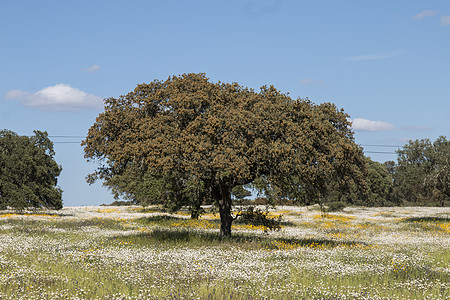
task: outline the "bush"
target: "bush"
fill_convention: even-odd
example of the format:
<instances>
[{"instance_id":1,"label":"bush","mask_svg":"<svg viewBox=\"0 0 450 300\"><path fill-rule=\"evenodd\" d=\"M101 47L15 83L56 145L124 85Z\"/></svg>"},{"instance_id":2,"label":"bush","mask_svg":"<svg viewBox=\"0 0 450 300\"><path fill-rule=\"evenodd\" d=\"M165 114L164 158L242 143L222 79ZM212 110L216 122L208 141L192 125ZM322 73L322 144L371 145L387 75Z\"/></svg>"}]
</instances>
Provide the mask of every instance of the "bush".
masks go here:
<instances>
[{"instance_id":1,"label":"bush","mask_svg":"<svg viewBox=\"0 0 450 300\"><path fill-rule=\"evenodd\" d=\"M110 204L103 204L100 206L128 206L137 204L135 202L130 200L131 201L127 201L117 200L115 201Z\"/></svg>"},{"instance_id":2,"label":"bush","mask_svg":"<svg viewBox=\"0 0 450 300\"><path fill-rule=\"evenodd\" d=\"M269 201L270 202L267 198L261 197L259 197L253 200L254 205L269 205Z\"/></svg>"},{"instance_id":3,"label":"bush","mask_svg":"<svg viewBox=\"0 0 450 300\"><path fill-rule=\"evenodd\" d=\"M333 202L328 205L327 212L336 212L343 211L343 209L347 206L342 202Z\"/></svg>"},{"instance_id":4,"label":"bush","mask_svg":"<svg viewBox=\"0 0 450 300\"><path fill-rule=\"evenodd\" d=\"M268 217L268 212L265 212L260 209L256 208L256 210L254 206L249 206L246 211L238 213L237 218L238 216L237 222L239 223L250 224L256 226L263 226L266 233L269 230L280 230L281 228L280 224L282 217L281 215L277 217L273 218Z\"/></svg>"}]
</instances>

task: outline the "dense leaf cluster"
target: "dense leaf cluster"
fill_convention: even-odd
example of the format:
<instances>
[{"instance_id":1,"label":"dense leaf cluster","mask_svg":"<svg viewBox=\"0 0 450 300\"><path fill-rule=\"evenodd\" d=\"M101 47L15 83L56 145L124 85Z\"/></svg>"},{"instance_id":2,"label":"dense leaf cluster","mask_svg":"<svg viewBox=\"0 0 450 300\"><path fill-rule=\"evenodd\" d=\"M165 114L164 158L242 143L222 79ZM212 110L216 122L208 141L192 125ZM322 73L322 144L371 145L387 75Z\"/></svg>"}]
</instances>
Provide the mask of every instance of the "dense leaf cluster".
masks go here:
<instances>
[{"instance_id":1,"label":"dense leaf cluster","mask_svg":"<svg viewBox=\"0 0 450 300\"><path fill-rule=\"evenodd\" d=\"M57 187L57 178L60 174L62 169L54 160L54 156L53 143L50 141L46 132L34 131L34 136L30 137L18 135L12 131L2 130L0 133L0 208L3 209L9 207L21 209L29 207L45 207L54 209L58 209L62 208L62 190Z\"/></svg>"},{"instance_id":2,"label":"dense leaf cluster","mask_svg":"<svg viewBox=\"0 0 450 300\"><path fill-rule=\"evenodd\" d=\"M402 148L397 151L398 155L397 164L393 162L389 163L394 181L394 189L392 197L398 201L423 205L433 205L438 204L443 206L450 203L450 142L446 137L442 136L432 142L428 139L424 139L411 141Z\"/></svg>"},{"instance_id":3,"label":"dense leaf cluster","mask_svg":"<svg viewBox=\"0 0 450 300\"><path fill-rule=\"evenodd\" d=\"M450 143L443 135L432 142L428 139L414 140L410 141L396 152L398 155L397 162L389 161L382 163L373 161L367 157L367 173L365 176L365 180L368 190L366 195L358 195L357 191L357 187L351 187L349 193L344 193L334 188L336 184L332 183L329 186L330 192L325 202L339 201L348 204L371 206L385 206L418 205L434 206L437 205L444 206L450 204Z\"/></svg>"}]
</instances>

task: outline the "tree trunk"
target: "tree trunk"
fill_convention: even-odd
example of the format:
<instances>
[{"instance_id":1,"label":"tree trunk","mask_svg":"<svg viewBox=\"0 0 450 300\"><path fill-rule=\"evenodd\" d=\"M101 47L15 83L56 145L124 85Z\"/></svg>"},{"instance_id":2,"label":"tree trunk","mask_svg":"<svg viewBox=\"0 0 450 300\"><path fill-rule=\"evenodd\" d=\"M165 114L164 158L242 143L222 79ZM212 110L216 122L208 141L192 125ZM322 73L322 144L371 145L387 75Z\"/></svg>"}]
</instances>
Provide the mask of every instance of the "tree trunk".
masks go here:
<instances>
[{"instance_id":1,"label":"tree trunk","mask_svg":"<svg viewBox=\"0 0 450 300\"><path fill-rule=\"evenodd\" d=\"M223 208L219 207L220 215L221 219L220 236L222 237L226 237L231 236L231 228L233 219L231 215L231 202L230 205Z\"/></svg>"},{"instance_id":2,"label":"tree trunk","mask_svg":"<svg viewBox=\"0 0 450 300\"><path fill-rule=\"evenodd\" d=\"M199 218L199 214L200 216L199 210L195 209L191 209L191 219L192 219L198 220Z\"/></svg>"},{"instance_id":3,"label":"tree trunk","mask_svg":"<svg viewBox=\"0 0 450 300\"><path fill-rule=\"evenodd\" d=\"M220 219L221 219L220 236L223 237L227 237L231 236L231 227L233 219L231 212L232 203L230 189L226 186L220 186L212 188L212 196L215 200L219 207Z\"/></svg>"},{"instance_id":4,"label":"tree trunk","mask_svg":"<svg viewBox=\"0 0 450 300\"><path fill-rule=\"evenodd\" d=\"M201 202L198 197L195 202L191 204L189 210L190 208L191 218L192 219L199 219L199 217L201 213L202 208L201 207Z\"/></svg>"}]
</instances>

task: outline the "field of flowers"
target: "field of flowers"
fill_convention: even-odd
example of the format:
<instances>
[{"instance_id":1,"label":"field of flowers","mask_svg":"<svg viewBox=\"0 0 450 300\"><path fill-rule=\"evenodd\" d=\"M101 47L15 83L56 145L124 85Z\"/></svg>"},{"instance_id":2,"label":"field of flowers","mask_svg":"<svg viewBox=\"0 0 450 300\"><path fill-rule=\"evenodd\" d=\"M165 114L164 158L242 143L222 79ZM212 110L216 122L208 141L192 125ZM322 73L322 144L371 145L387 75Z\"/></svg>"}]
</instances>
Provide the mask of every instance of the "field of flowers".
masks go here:
<instances>
[{"instance_id":1,"label":"field of flowers","mask_svg":"<svg viewBox=\"0 0 450 300\"><path fill-rule=\"evenodd\" d=\"M233 225L233 237L221 240L218 236L219 220L216 214L205 214L198 220L189 220L187 213L167 214L156 207L144 208L136 206L120 207L68 207L58 211L40 211L17 213L5 211L0 212L0 299L414 299L450 299L450 208L347 208L342 212L323 215L313 207L280 207L270 213L272 217L283 215L282 230L265 233L264 228L240 223Z\"/></svg>"}]
</instances>

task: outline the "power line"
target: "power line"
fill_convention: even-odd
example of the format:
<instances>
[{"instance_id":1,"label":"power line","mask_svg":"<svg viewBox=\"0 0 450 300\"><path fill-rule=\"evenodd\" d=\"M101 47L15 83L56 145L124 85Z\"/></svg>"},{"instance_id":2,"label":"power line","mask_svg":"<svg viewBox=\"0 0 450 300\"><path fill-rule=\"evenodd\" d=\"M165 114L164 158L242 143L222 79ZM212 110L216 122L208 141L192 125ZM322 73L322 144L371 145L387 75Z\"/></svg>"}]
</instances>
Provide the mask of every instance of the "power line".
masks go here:
<instances>
[{"instance_id":1,"label":"power line","mask_svg":"<svg viewBox=\"0 0 450 300\"><path fill-rule=\"evenodd\" d=\"M81 141L55 141L57 142L52 142L55 144L81 144ZM364 153L381 154L396 154L395 152L379 151L364 151Z\"/></svg>"},{"instance_id":2,"label":"power line","mask_svg":"<svg viewBox=\"0 0 450 300\"><path fill-rule=\"evenodd\" d=\"M47 137L56 138L83 138L86 136L79 136L63 135L50 135Z\"/></svg>"},{"instance_id":3,"label":"power line","mask_svg":"<svg viewBox=\"0 0 450 300\"><path fill-rule=\"evenodd\" d=\"M85 138L85 136L69 135L50 135L47 137L52 138L56 138L71 139L76 138L78 139ZM54 144L79 144L81 143L81 139L80 141L53 141Z\"/></svg>"},{"instance_id":4,"label":"power line","mask_svg":"<svg viewBox=\"0 0 450 300\"><path fill-rule=\"evenodd\" d=\"M368 153L379 154L396 154L395 152L391 152L377 151L364 151L364 153Z\"/></svg>"},{"instance_id":5,"label":"power line","mask_svg":"<svg viewBox=\"0 0 450 300\"><path fill-rule=\"evenodd\" d=\"M397 148L402 148L403 146L396 145L376 144L361 144L361 146L368 147L378 147ZM71 139L72 138L85 138L85 136L75 135L50 135L47 137L52 138L67 138ZM52 143L57 144L79 144L82 142L80 141L55 141ZM380 154L398 154L394 152L381 151L364 151L365 153Z\"/></svg>"},{"instance_id":6,"label":"power line","mask_svg":"<svg viewBox=\"0 0 450 300\"><path fill-rule=\"evenodd\" d=\"M405 146L396 145L378 144L360 144L361 146L374 147L388 147L401 148ZM50 135L47 137L56 138L84 138L87 136L79 135Z\"/></svg>"},{"instance_id":7,"label":"power line","mask_svg":"<svg viewBox=\"0 0 450 300\"><path fill-rule=\"evenodd\" d=\"M404 146L390 145L385 145L381 144L379 145L373 144L367 145L369 144L361 144L361 146L374 147L390 147L397 148L401 148Z\"/></svg>"}]
</instances>

